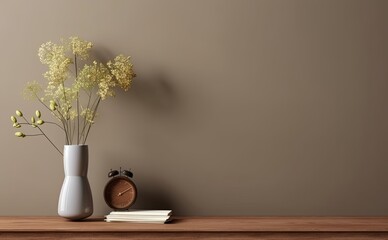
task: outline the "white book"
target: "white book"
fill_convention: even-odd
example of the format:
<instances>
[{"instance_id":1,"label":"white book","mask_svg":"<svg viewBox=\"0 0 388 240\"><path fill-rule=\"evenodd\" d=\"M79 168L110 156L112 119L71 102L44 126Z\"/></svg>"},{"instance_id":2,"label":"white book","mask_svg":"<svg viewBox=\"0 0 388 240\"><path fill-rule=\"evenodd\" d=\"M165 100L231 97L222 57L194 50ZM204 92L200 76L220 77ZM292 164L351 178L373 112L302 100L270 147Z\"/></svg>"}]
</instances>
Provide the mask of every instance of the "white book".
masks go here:
<instances>
[{"instance_id":1,"label":"white book","mask_svg":"<svg viewBox=\"0 0 388 240\"><path fill-rule=\"evenodd\" d=\"M123 222L138 223L146 223L159 224L163 224L167 221L153 221L155 222L151 221L140 221L124 220L119 220L121 221L113 220L104 220L107 222Z\"/></svg>"},{"instance_id":2,"label":"white book","mask_svg":"<svg viewBox=\"0 0 388 240\"><path fill-rule=\"evenodd\" d=\"M171 215L138 215L132 215L114 214L110 214L105 216L107 218L119 218L136 219L166 219L170 217Z\"/></svg>"},{"instance_id":3,"label":"white book","mask_svg":"<svg viewBox=\"0 0 388 240\"><path fill-rule=\"evenodd\" d=\"M169 216L159 216L161 217L155 216L144 217L138 216L109 216L109 215L104 219L109 220L117 220L117 221L121 220L125 220L142 221L165 221L169 219L171 217Z\"/></svg>"},{"instance_id":4,"label":"white book","mask_svg":"<svg viewBox=\"0 0 388 240\"><path fill-rule=\"evenodd\" d=\"M125 211L113 211L107 216L114 216L119 215L128 216L132 216L136 215L141 216L171 216L172 214L172 210L129 210Z\"/></svg>"},{"instance_id":5,"label":"white book","mask_svg":"<svg viewBox=\"0 0 388 240\"><path fill-rule=\"evenodd\" d=\"M147 220L135 219L115 218L106 218L105 221L108 222L124 222L141 223L157 223L162 224L167 222L171 220L170 218L164 219L151 219Z\"/></svg>"}]
</instances>

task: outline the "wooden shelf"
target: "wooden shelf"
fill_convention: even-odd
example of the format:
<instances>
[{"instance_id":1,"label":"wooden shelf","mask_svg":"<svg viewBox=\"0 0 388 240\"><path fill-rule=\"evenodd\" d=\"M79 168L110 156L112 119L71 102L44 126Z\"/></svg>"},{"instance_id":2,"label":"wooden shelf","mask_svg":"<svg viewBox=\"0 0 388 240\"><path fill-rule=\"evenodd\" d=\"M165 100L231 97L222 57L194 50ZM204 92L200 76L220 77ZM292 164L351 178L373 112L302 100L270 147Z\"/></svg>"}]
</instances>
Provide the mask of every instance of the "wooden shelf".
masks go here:
<instances>
[{"instance_id":1,"label":"wooden shelf","mask_svg":"<svg viewBox=\"0 0 388 240\"><path fill-rule=\"evenodd\" d=\"M0 239L38 239L42 238L51 239L163 239L260 239L388 239L388 217L204 217L176 218L171 223L165 224L108 223L104 222L102 218L97 218L74 222L57 217L0 217Z\"/></svg>"}]
</instances>

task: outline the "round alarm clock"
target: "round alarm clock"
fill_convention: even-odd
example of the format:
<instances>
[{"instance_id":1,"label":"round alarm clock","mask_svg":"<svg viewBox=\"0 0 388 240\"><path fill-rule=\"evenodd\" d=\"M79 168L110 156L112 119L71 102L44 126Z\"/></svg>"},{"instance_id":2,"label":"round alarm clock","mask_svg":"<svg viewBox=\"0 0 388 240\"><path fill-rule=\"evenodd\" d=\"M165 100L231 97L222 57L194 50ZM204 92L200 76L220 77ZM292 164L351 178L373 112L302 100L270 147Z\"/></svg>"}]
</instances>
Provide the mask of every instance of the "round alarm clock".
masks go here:
<instances>
[{"instance_id":1,"label":"round alarm clock","mask_svg":"<svg viewBox=\"0 0 388 240\"><path fill-rule=\"evenodd\" d=\"M137 196L137 189L135 183L129 178L133 178L133 173L127 170L122 170L122 172L120 167L120 171L115 170L111 170L107 176L111 178L106 185L104 191L104 198L107 205L111 208L115 210L127 210L130 206L134 204Z\"/></svg>"}]
</instances>

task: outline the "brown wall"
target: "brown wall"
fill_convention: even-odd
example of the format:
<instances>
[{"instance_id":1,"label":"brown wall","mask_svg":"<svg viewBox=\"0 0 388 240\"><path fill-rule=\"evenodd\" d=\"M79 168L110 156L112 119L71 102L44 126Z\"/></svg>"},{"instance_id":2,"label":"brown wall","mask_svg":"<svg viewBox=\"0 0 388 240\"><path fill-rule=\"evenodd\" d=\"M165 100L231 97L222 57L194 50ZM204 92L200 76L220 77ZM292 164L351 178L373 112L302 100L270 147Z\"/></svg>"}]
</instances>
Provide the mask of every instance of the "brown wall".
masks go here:
<instances>
[{"instance_id":1,"label":"brown wall","mask_svg":"<svg viewBox=\"0 0 388 240\"><path fill-rule=\"evenodd\" d=\"M133 169L140 194L135 208L172 208L177 215L388 215L388 1L326 0L277 0L271 1L189 0L80 1L79 0L2 1L0 10L1 134L0 189L0 215L56 215L57 200L63 177L61 157L42 139L16 139L9 118L17 107L31 114L38 107L37 103L24 101L20 93L26 81L39 80L44 70L37 56L37 50L42 42L76 35L94 42L94 55L107 60L118 53L131 54L138 76L132 90L104 103L98 120L90 136L90 159L89 178L93 190L96 216L109 212L101 196L109 168L127 167ZM63 145L60 133L53 130L49 133L59 145Z\"/></svg>"}]
</instances>

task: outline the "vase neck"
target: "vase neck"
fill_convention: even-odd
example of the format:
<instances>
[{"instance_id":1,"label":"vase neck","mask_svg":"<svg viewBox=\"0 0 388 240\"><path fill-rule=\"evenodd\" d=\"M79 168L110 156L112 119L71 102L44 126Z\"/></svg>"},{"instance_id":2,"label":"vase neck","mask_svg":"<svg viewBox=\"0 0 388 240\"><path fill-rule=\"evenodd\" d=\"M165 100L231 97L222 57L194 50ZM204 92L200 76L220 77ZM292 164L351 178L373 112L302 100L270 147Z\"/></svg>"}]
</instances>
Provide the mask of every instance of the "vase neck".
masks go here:
<instances>
[{"instance_id":1,"label":"vase neck","mask_svg":"<svg viewBox=\"0 0 388 240\"><path fill-rule=\"evenodd\" d=\"M88 169L88 146L86 145L65 145L64 148L64 171L66 176L82 176L86 177Z\"/></svg>"}]
</instances>

